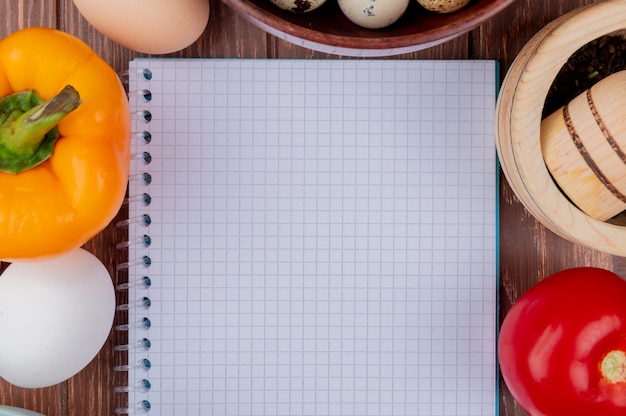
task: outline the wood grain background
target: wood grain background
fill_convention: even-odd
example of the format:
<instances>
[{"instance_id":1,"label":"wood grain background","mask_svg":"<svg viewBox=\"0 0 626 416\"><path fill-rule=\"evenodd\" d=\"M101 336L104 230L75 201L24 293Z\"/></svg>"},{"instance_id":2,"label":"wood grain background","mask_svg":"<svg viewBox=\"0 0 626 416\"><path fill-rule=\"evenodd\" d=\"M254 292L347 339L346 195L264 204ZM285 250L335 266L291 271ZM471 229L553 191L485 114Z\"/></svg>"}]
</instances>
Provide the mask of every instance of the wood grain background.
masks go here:
<instances>
[{"instance_id":1,"label":"wood grain background","mask_svg":"<svg viewBox=\"0 0 626 416\"><path fill-rule=\"evenodd\" d=\"M566 268L587 265L608 268L626 277L626 259L611 256L572 244L551 233L533 219L518 201L502 176L500 182L500 318L504 315L514 301L527 289L546 275ZM125 334L112 331L104 348L87 368L71 379L54 387L42 389L20 389L0 380L0 404L23 407L51 416L97 416L114 415L115 408L126 405L126 395L113 392L115 386L125 385L125 373L113 371L114 366L124 362L124 354L114 351L114 346L125 342ZM495 18L472 31L449 42L423 51L393 57L400 59L498 59L502 78L521 48L536 32L553 19L577 7L597 2L582 0L519 0ZM216 0L211 0L211 18L205 34L193 45L183 51L167 56L180 57L310 58L341 58L300 48L265 34ZM96 31L81 17L71 0L0 0L0 38L23 27L42 26L56 28L77 36L85 41L117 71L125 70L129 60L139 55L111 42ZM116 283L125 281L126 275L116 273L115 264L126 260L124 252L115 248L116 243L124 240L126 230L115 227L115 222L126 217L128 211L124 206L115 221L99 235L87 244L86 248L98 256L108 268ZM501 383L499 404L501 416L525 415L511 397L505 385ZM120 301L124 301L125 293L118 293Z\"/></svg>"}]
</instances>

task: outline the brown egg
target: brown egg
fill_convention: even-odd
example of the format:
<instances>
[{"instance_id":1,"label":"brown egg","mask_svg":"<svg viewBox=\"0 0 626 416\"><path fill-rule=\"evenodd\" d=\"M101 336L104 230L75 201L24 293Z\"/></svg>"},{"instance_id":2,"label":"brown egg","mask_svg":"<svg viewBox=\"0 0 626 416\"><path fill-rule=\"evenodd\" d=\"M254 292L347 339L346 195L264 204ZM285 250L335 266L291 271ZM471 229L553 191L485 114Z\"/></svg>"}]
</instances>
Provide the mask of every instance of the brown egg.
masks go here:
<instances>
[{"instance_id":1,"label":"brown egg","mask_svg":"<svg viewBox=\"0 0 626 416\"><path fill-rule=\"evenodd\" d=\"M152 54L162 54L171 53L186 48L198 39L203 33L208 23L210 12L210 5L209 0L93 0L73 0L81 15L97 30L113 41L127 48L140 52Z\"/></svg>"},{"instance_id":2,"label":"brown egg","mask_svg":"<svg viewBox=\"0 0 626 416\"><path fill-rule=\"evenodd\" d=\"M417 0L419 4L428 10L433 12L440 13L447 13L454 12L459 10L468 4L471 0Z\"/></svg>"}]
</instances>

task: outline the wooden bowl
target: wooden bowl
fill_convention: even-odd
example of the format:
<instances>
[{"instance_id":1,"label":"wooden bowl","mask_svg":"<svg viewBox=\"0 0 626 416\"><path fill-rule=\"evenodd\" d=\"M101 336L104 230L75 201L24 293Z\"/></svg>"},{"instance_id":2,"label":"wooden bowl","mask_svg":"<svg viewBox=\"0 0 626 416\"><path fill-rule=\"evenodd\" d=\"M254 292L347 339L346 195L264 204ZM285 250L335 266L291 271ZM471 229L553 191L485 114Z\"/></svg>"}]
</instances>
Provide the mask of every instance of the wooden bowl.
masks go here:
<instances>
[{"instance_id":1,"label":"wooden bowl","mask_svg":"<svg viewBox=\"0 0 626 416\"><path fill-rule=\"evenodd\" d=\"M432 13L421 7L416 0L410 0L408 8L401 19L390 26L382 29L368 29L360 27L348 20L339 9L336 0L327 0L325 4L313 11L299 14L280 9L269 0L222 0L244 17L267 32L279 38L300 46L330 54L367 57L387 56L418 51L445 42L469 31L516 1L514 0L473 0L466 6L457 12L445 14Z\"/></svg>"},{"instance_id":2,"label":"wooden bowl","mask_svg":"<svg viewBox=\"0 0 626 416\"><path fill-rule=\"evenodd\" d=\"M578 209L560 190L549 173L543 158L540 140L540 130L543 107L550 87L562 67L573 53L593 40L608 34L621 33L626 29L626 0L609 0L574 10L547 25L528 42L516 58L502 83L496 109L496 145L501 167L514 192L532 215L553 232L575 243L615 255L626 256L626 227L614 223L593 218Z\"/></svg>"}]
</instances>

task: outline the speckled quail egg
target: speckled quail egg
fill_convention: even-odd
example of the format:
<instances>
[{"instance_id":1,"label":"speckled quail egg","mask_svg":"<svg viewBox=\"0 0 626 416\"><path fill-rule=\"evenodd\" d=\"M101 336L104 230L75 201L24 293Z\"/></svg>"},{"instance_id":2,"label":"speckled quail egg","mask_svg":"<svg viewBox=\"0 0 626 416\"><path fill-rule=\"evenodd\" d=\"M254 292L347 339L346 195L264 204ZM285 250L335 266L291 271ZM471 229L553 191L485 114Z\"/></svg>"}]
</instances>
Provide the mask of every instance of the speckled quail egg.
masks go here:
<instances>
[{"instance_id":1,"label":"speckled quail egg","mask_svg":"<svg viewBox=\"0 0 626 416\"><path fill-rule=\"evenodd\" d=\"M405 12L409 4L409 0L338 0L338 4L341 10L348 19L354 23L360 26L371 29L377 29L386 27L397 21Z\"/></svg>"},{"instance_id":2,"label":"speckled quail egg","mask_svg":"<svg viewBox=\"0 0 626 416\"><path fill-rule=\"evenodd\" d=\"M459 10L468 4L471 0L417 0L419 4L428 10L433 12L440 13L449 13L454 12Z\"/></svg>"},{"instance_id":3,"label":"speckled quail egg","mask_svg":"<svg viewBox=\"0 0 626 416\"><path fill-rule=\"evenodd\" d=\"M296 13L304 13L312 11L324 4L326 0L269 0L274 4L280 8L286 10Z\"/></svg>"}]
</instances>

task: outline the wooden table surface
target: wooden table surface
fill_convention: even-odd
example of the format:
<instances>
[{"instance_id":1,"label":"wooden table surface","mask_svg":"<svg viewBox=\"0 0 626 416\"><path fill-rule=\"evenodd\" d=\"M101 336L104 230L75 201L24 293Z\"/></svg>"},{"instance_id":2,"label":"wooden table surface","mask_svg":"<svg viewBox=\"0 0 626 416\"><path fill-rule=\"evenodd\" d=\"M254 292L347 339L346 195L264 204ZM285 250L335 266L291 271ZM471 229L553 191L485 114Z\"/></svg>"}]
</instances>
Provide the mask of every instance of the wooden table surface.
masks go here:
<instances>
[{"instance_id":1,"label":"wooden table surface","mask_svg":"<svg viewBox=\"0 0 626 416\"><path fill-rule=\"evenodd\" d=\"M500 290L501 319L517 298L529 287L548 274L570 267L589 265L606 268L626 277L626 259L597 252L568 242L550 232L535 220L518 201L502 176L500 188ZM122 353L114 351L114 346L124 342L124 334L113 330L104 348L87 368L66 382L49 388L33 390L18 388L0 380L0 404L27 408L51 416L100 416L113 415L115 408L124 405L126 395L114 392L114 387L125 384L125 374L113 371L113 367L123 361ZM503 77L519 50L544 25L568 11L580 6L598 2L590 0L519 0L499 15L471 32L447 43L426 50L396 57L403 59L455 59L474 58L497 59L501 64L501 76ZM184 57L308 58L338 58L295 46L266 34L237 15L218 0L211 0L211 19L205 34L192 46L171 56ZM95 31L79 13L71 0L0 0L0 38L22 27L39 26L53 27L76 35L87 43L118 71L124 70L130 58L139 55L110 41ZM116 273L115 264L125 260L125 252L115 249L115 244L124 239L124 230L116 229L114 222L85 247L98 256L108 268L116 283L125 281L126 276ZM500 397L500 415L507 416L525 414L513 400L505 385L501 382ZM128 212L123 207L117 218L122 220Z\"/></svg>"}]
</instances>

